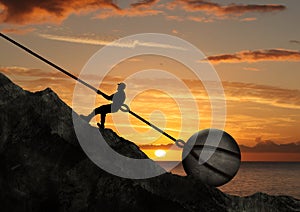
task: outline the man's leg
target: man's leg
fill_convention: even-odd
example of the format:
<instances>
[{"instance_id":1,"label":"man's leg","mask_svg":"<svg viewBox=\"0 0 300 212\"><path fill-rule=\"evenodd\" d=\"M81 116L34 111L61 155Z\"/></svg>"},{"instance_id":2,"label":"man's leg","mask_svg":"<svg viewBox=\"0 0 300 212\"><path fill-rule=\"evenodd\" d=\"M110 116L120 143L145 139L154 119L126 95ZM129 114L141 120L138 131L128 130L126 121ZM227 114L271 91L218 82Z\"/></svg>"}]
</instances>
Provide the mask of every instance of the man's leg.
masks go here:
<instances>
[{"instance_id":1,"label":"man's leg","mask_svg":"<svg viewBox=\"0 0 300 212\"><path fill-rule=\"evenodd\" d=\"M104 112L104 107L107 105L102 105L104 106L101 106L93 110L90 114L86 116L84 115L80 115L80 117L84 120L88 122L90 122L90 121L94 116L98 114L102 114L103 110Z\"/></svg>"},{"instance_id":2,"label":"man's leg","mask_svg":"<svg viewBox=\"0 0 300 212\"><path fill-rule=\"evenodd\" d=\"M105 127L105 125L106 113L101 113L101 121L100 128L104 129Z\"/></svg>"},{"instance_id":3,"label":"man's leg","mask_svg":"<svg viewBox=\"0 0 300 212\"><path fill-rule=\"evenodd\" d=\"M104 105L100 107L95 109L95 114L101 114L101 121L100 128L104 129L105 124L106 114L111 112L111 104L107 105Z\"/></svg>"}]
</instances>

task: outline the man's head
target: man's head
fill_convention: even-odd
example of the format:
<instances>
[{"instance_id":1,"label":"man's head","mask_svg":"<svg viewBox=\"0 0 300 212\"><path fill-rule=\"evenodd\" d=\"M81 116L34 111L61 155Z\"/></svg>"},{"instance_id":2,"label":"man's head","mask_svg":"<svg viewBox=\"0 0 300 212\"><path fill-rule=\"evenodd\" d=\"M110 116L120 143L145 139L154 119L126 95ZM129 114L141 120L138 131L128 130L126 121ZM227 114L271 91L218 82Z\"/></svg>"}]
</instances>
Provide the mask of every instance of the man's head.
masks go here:
<instances>
[{"instance_id":1,"label":"man's head","mask_svg":"<svg viewBox=\"0 0 300 212\"><path fill-rule=\"evenodd\" d=\"M120 83L118 83L118 90L124 90L126 88L126 84L122 82Z\"/></svg>"}]
</instances>

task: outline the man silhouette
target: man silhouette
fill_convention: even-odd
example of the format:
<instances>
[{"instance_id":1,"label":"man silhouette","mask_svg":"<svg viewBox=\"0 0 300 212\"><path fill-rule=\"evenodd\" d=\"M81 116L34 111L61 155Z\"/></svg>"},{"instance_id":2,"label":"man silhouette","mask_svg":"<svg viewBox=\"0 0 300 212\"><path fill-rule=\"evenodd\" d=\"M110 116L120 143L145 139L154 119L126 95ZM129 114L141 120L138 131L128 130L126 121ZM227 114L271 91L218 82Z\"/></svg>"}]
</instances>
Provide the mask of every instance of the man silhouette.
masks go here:
<instances>
[{"instance_id":1,"label":"man silhouette","mask_svg":"<svg viewBox=\"0 0 300 212\"><path fill-rule=\"evenodd\" d=\"M118 111L121 107L125 101L126 97L124 90L126 88L126 84L124 83L118 83L118 85L117 92L109 96L100 91L97 93L100 94L106 99L112 101L112 103L111 104L103 105L93 110L90 114L86 116L82 115L80 117L88 122L96 115L101 114L101 121L100 128L104 129L106 114L109 113L114 113Z\"/></svg>"}]
</instances>

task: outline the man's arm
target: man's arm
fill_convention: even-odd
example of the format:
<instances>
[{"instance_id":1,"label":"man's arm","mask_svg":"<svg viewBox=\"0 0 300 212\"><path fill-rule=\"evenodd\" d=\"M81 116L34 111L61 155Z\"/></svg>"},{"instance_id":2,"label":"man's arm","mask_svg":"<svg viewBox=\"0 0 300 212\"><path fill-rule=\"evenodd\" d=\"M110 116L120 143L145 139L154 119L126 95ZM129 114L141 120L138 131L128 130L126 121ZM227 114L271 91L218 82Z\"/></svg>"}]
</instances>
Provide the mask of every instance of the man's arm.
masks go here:
<instances>
[{"instance_id":1,"label":"man's arm","mask_svg":"<svg viewBox=\"0 0 300 212\"><path fill-rule=\"evenodd\" d=\"M114 94L113 94L109 96L99 90L98 91L97 93L102 95L105 99L112 101L113 97Z\"/></svg>"}]
</instances>

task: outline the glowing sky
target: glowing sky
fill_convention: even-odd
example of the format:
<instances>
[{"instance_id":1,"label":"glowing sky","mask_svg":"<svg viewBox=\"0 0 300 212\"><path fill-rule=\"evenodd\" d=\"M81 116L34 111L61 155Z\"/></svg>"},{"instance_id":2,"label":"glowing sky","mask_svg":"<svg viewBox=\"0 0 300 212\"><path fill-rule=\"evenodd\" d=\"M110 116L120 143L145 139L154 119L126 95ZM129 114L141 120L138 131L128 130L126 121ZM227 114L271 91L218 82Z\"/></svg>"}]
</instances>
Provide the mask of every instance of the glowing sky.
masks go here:
<instances>
[{"instance_id":1,"label":"glowing sky","mask_svg":"<svg viewBox=\"0 0 300 212\"><path fill-rule=\"evenodd\" d=\"M158 0L146 0L142 1L132 0L117 1L101 0L65 0L33 1L0 0L0 30L73 73L78 75L90 57L97 51L115 39L138 33L163 33L173 35L188 41L201 50L211 62L222 80L227 102L227 116L225 129L241 144L252 146L259 141L270 140L282 144L300 141L300 71L300 41L299 14L300 4L299 0L237 0L176 0L172 1ZM58 73L48 66L11 45L4 40L0 40L0 71L8 76L16 83L28 90L35 91L50 87L66 102L71 106L75 82ZM145 69L165 70L176 75L183 80L195 96L201 128L210 127L210 103L202 84L194 80L187 67L177 62L167 58L151 56L141 56L122 62L112 69L105 84L100 87L108 93L115 92L115 84L123 79L130 72L134 73ZM138 95L132 103L133 109L144 117L165 128L173 136L179 135L179 124L181 120L178 107L165 93L150 89ZM171 142L150 130L137 121L130 118L132 125L122 128L134 127L140 134L129 133L122 136L138 143L151 142L158 144L167 144ZM184 99L184 94L170 81L158 79L152 84L166 84L176 93L178 98ZM108 116L108 126L117 130L112 116ZM194 131L185 130L183 138L187 140ZM143 82L146 78L136 81L135 87L145 86ZM103 99L99 98L96 105L106 103ZM78 113L89 113L88 109L83 109ZM153 113L157 108L162 111Z\"/></svg>"}]
</instances>

